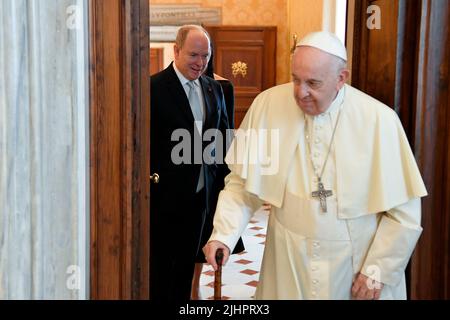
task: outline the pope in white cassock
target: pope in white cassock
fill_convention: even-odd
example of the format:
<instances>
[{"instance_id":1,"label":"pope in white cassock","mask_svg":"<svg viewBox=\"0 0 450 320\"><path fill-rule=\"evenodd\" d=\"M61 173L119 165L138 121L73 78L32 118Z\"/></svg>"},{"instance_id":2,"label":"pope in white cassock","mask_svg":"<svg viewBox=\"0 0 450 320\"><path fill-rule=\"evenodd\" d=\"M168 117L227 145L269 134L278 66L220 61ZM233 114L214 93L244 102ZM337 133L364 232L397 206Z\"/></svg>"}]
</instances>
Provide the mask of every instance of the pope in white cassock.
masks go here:
<instances>
[{"instance_id":1,"label":"pope in white cassock","mask_svg":"<svg viewBox=\"0 0 450 320\"><path fill-rule=\"evenodd\" d=\"M223 248L225 262L253 214L265 201L272 205L268 223L266 243L259 282L256 292L256 299L406 299L406 292L404 271L421 232L421 197L426 196L426 190L402 126L396 113L380 102L345 83L350 73L346 68L347 54L343 43L331 33L317 32L308 35L298 43L292 59L292 82L266 90L255 99L240 128L252 133L243 143L236 137L225 159L231 171L226 180L226 186L220 194L214 221L214 230L208 243L203 249L208 262L216 269L215 253L218 248ZM280 150L273 160L278 170L266 170L267 163L250 160L263 150ZM259 143L264 140L251 138L264 130L276 130L279 139L266 140L269 146Z\"/></svg>"}]
</instances>

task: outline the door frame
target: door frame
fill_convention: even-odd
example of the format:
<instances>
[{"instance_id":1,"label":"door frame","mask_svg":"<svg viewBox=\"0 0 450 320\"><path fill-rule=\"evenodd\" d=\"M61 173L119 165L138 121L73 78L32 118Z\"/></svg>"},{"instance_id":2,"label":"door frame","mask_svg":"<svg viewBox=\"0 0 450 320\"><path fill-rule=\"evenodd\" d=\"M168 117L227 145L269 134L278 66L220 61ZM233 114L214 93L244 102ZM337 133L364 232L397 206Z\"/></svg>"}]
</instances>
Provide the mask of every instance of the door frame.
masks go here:
<instances>
[{"instance_id":1,"label":"door frame","mask_svg":"<svg viewBox=\"0 0 450 320\"><path fill-rule=\"evenodd\" d=\"M89 0L89 11L90 129L90 299L149 299L149 213L150 133L150 108L148 67L149 63L149 0Z\"/></svg>"},{"instance_id":2,"label":"door frame","mask_svg":"<svg viewBox=\"0 0 450 320\"><path fill-rule=\"evenodd\" d=\"M450 114L448 107L450 103L449 66L447 58L450 51L449 31L448 27L449 21L450 5L447 1L431 0L422 0L415 2L404 0L397 0L391 3L396 6L397 32L389 35L391 38L389 43L396 46L395 79L383 82L383 86L388 87L395 100L395 106L409 140L428 192L428 196L422 198L422 223L423 231L412 255L407 273L407 287L410 299L450 299L450 200L448 196L450 191ZM369 30L365 26L367 15L367 7L375 1L369 0L355 1L353 60L352 85L366 92L368 83L365 77L371 71L367 59Z\"/></svg>"}]
</instances>

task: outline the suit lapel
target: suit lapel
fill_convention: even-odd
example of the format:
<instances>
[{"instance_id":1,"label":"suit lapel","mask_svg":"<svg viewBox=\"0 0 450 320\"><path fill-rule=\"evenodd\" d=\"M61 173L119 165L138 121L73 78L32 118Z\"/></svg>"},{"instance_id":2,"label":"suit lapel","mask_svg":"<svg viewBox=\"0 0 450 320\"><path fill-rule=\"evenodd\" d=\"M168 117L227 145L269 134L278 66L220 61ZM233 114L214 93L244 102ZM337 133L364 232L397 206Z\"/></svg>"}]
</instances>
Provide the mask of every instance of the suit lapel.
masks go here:
<instances>
[{"instance_id":1,"label":"suit lapel","mask_svg":"<svg viewBox=\"0 0 450 320\"><path fill-rule=\"evenodd\" d=\"M194 123L194 117L191 110L188 99L186 95L185 91L179 79L176 74L172 64L168 67L169 71L170 77L168 85L168 89L171 96L175 101L176 106L180 111L187 119L189 123Z\"/></svg>"},{"instance_id":2,"label":"suit lapel","mask_svg":"<svg viewBox=\"0 0 450 320\"><path fill-rule=\"evenodd\" d=\"M209 81L206 77L202 76L200 79L203 94L205 105L205 110L206 114L204 128L203 132L204 131L212 127L215 122L215 120L217 117L217 108L216 106L217 102L214 95L213 89Z\"/></svg>"},{"instance_id":3,"label":"suit lapel","mask_svg":"<svg viewBox=\"0 0 450 320\"><path fill-rule=\"evenodd\" d=\"M194 117L187 97L183 87L178 78L176 74L172 64L168 67L169 75L169 80L168 89L171 96L175 101L175 104L183 116L187 119L188 123L194 123ZM205 116L204 131L214 126L217 121L218 113L217 103L212 86L209 80L205 76L201 76L200 79L201 86L204 99L205 109L206 114Z\"/></svg>"}]
</instances>

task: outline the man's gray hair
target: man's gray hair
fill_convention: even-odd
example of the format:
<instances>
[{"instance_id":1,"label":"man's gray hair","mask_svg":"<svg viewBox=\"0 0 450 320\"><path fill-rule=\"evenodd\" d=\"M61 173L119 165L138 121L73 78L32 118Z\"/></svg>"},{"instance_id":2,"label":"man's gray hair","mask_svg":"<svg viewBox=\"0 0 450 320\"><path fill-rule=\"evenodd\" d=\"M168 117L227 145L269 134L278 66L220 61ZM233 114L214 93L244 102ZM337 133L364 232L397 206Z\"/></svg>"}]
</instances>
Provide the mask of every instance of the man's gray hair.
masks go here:
<instances>
[{"instance_id":1,"label":"man's gray hair","mask_svg":"<svg viewBox=\"0 0 450 320\"><path fill-rule=\"evenodd\" d=\"M336 61L336 66L338 70L338 72L339 72L344 69L347 69L348 65L346 61L343 59L339 57L336 57L335 55Z\"/></svg>"},{"instance_id":2,"label":"man's gray hair","mask_svg":"<svg viewBox=\"0 0 450 320\"><path fill-rule=\"evenodd\" d=\"M175 43L179 49L182 49L186 40L188 33L192 30L196 30L204 32L208 39L211 44L211 39L208 33L202 26L198 25L183 25L178 31Z\"/></svg>"}]
</instances>

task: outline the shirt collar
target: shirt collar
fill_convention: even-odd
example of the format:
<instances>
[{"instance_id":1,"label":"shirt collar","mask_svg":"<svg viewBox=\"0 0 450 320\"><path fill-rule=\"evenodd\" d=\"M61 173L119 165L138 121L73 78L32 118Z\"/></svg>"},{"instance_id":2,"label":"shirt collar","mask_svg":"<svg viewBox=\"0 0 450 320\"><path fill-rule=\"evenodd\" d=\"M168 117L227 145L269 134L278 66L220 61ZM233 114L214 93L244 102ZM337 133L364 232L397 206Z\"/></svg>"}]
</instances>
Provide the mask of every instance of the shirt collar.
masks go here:
<instances>
[{"instance_id":1,"label":"shirt collar","mask_svg":"<svg viewBox=\"0 0 450 320\"><path fill-rule=\"evenodd\" d=\"M176 66L175 62L173 62L173 67L177 76L178 77L180 81L183 86L188 85L186 84L192 80L189 80L185 77L184 76L179 70ZM200 85L199 79L195 79L197 80L194 80L194 84L197 86L201 86Z\"/></svg>"},{"instance_id":2,"label":"shirt collar","mask_svg":"<svg viewBox=\"0 0 450 320\"><path fill-rule=\"evenodd\" d=\"M317 117L322 117L326 115L331 116L332 119L336 117L338 112L341 108L343 104L345 96L345 84L339 91L336 97L326 111L318 115L313 116L308 114L304 113L306 119L310 119L310 121L315 121L313 120Z\"/></svg>"}]
</instances>

